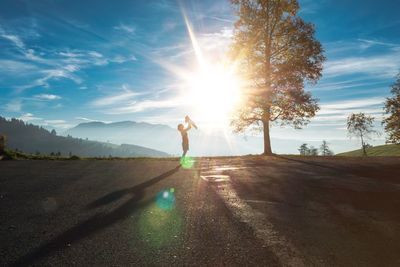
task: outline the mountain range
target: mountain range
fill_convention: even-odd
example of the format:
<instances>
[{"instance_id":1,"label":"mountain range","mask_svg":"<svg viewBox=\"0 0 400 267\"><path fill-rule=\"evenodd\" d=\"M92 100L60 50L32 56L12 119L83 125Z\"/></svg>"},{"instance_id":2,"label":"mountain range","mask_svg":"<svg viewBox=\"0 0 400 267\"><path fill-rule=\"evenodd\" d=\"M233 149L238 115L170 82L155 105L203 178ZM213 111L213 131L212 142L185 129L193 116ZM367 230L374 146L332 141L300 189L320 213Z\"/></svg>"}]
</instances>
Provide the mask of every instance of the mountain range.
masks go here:
<instances>
[{"instance_id":1,"label":"mountain range","mask_svg":"<svg viewBox=\"0 0 400 267\"><path fill-rule=\"evenodd\" d=\"M42 127L34 125L15 119L8 120L4 118L0 117L0 134L6 135L6 146L11 149L33 154L43 154L60 153L62 156L75 155L83 157L106 157L110 156L117 157L138 157L142 156L149 157L166 157L170 155L167 153L141 146L130 144L114 144L107 142L92 141L79 138L74 138L71 136L58 136L55 131L50 132Z\"/></svg>"}]
</instances>

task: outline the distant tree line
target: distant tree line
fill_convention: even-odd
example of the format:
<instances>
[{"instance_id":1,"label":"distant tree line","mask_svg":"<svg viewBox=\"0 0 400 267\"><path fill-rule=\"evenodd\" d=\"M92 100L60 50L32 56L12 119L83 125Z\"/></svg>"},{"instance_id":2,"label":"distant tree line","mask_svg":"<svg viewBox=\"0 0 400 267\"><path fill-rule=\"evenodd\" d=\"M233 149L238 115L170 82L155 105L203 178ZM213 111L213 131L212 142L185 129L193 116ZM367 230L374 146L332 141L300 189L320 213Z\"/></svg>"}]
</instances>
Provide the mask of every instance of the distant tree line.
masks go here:
<instances>
[{"instance_id":1,"label":"distant tree line","mask_svg":"<svg viewBox=\"0 0 400 267\"><path fill-rule=\"evenodd\" d=\"M309 146L307 143L303 143L298 150L299 150L300 155L305 156L316 156L320 155L325 156L332 156L334 155L333 151L329 148L328 143L324 140L323 140L321 145L319 148L319 150L313 146Z\"/></svg>"}]
</instances>

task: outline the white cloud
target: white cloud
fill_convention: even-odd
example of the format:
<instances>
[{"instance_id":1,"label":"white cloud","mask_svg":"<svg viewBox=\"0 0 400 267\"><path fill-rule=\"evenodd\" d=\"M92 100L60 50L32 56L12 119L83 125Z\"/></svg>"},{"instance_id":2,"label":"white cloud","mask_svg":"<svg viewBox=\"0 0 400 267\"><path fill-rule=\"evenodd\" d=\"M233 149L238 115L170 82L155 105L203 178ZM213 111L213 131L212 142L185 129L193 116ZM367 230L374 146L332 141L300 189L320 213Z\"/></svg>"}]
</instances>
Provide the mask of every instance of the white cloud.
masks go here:
<instances>
[{"instance_id":1,"label":"white cloud","mask_svg":"<svg viewBox=\"0 0 400 267\"><path fill-rule=\"evenodd\" d=\"M67 122L64 120L44 120L45 123L52 124L64 124Z\"/></svg>"},{"instance_id":2,"label":"white cloud","mask_svg":"<svg viewBox=\"0 0 400 267\"><path fill-rule=\"evenodd\" d=\"M92 122L97 121L99 120L95 120L83 117L75 117L75 119L85 121Z\"/></svg>"},{"instance_id":3,"label":"white cloud","mask_svg":"<svg viewBox=\"0 0 400 267\"><path fill-rule=\"evenodd\" d=\"M140 112L148 110L179 107L183 105L184 103L182 98L178 97L174 98L160 100L150 100L152 99L147 100L132 102L122 106L112 108L105 111L105 113L110 114L126 114Z\"/></svg>"},{"instance_id":4,"label":"white cloud","mask_svg":"<svg viewBox=\"0 0 400 267\"><path fill-rule=\"evenodd\" d=\"M124 31L131 34L135 33L136 29L137 28L133 25L129 25L121 23L119 26L115 26L114 29L122 31Z\"/></svg>"},{"instance_id":5,"label":"white cloud","mask_svg":"<svg viewBox=\"0 0 400 267\"><path fill-rule=\"evenodd\" d=\"M136 96L141 95L141 93L134 92L128 88L128 86L124 84L120 93L118 94L110 95L102 97L96 99L91 102L91 105L98 107L105 107L115 105L121 105L125 104L130 103L133 101Z\"/></svg>"},{"instance_id":6,"label":"white cloud","mask_svg":"<svg viewBox=\"0 0 400 267\"><path fill-rule=\"evenodd\" d=\"M400 63L397 59L400 55L400 43L393 43L385 40L371 39L355 39L351 40L343 40L323 43L325 48L328 60L325 64L324 77L335 77L350 74L365 74L375 78L392 78L394 73L396 73L400 67Z\"/></svg>"},{"instance_id":7,"label":"white cloud","mask_svg":"<svg viewBox=\"0 0 400 267\"><path fill-rule=\"evenodd\" d=\"M175 21L169 20L165 20L167 21L164 21L162 25L162 29L164 32L168 32L174 30L176 28L177 24Z\"/></svg>"},{"instance_id":8,"label":"white cloud","mask_svg":"<svg viewBox=\"0 0 400 267\"><path fill-rule=\"evenodd\" d=\"M20 112L22 108L22 101L19 99L15 99L9 102L5 105L5 110L9 112Z\"/></svg>"},{"instance_id":9,"label":"white cloud","mask_svg":"<svg viewBox=\"0 0 400 267\"><path fill-rule=\"evenodd\" d=\"M43 120L43 123L40 124L44 126L49 126L53 128L60 129L67 129L72 127L73 125L68 123L67 121L60 119L54 119L50 120Z\"/></svg>"},{"instance_id":10,"label":"white cloud","mask_svg":"<svg viewBox=\"0 0 400 267\"><path fill-rule=\"evenodd\" d=\"M360 99L348 100L332 102L326 104L322 104L321 107L321 111L326 110L337 110L355 108L359 108L371 106L376 105L382 105L382 107L385 100L385 98L383 97L372 97L368 98L364 98Z\"/></svg>"},{"instance_id":11,"label":"white cloud","mask_svg":"<svg viewBox=\"0 0 400 267\"><path fill-rule=\"evenodd\" d=\"M34 97L41 100L56 100L61 99L61 97L57 95L49 94L38 94L40 95L35 95Z\"/></svg>"},{"instance_id":12,"label":"white cloud","mask_svg":"<svg viewBox=\"0 0 400 267\"><path fill-rule=\"evenodd\" d=\"M386 98L382 97L373 97L369 98L365 98L350 100L339 101L331 102L324 104L320 104L321 110L317 114L312 120L314 122L319 122L323 123L327 125L331 123L340 123L344 125L347 118L351 113L357 113L362 112L366 114L372 115L378 118L383 114L383 104Z\"/></svg>"},{"instance_id":13,"label":"white cloud","mask_svg":"<svg viewBox=\"0 0 400 267\"><path fill-rule=\"evenodd\" d=\"M116 63L122 63L137 60L134 55L125 56L119 55L115 55L107 57L98 51L77 50L55 51L47 51L47 53L40 53L46 55L46 59L39 55L32 49L27 48L25 45L21 48L21 52L25 55L26 59L33 63L40 63L41 66L30 64L24 62L8 60L0 60L1 65L5 66L0 71L0 72L19 73L22 75L35 75L40 77L33 80L30 76L31 83L26 84L14 87L20 91L40 86L49 87L49 81L60 79L68 79L73 81L77 84L81 84L83 81L78 72L84 69L94 66L103 66L107 65L111 62Z\"/></svg>"},{"instance_id":14,"label":"white cloud","mask_svg":"<svg viewBox=\"0 0 400 267\"><path fill-rule=\"evenodd\" d=\"M118 55L109 60L111 62L117 63L121 64L119 63L124 63L130 61L136 61L137 59L134 55L127 57L120 55Z\"/></svg>"},{"instance_id":15,"label":"white cloud","mask_svg":"<svg viewBox=\"0 0 400 267\"><path fill-rule=\"evenodd\" d=\"M335 60L327 61L324 67L324 75L330 77L334 77L344 75L359 74L363 74L372 75L377 78L393 78L398 72L400 68L400 51L392 51L392 52L383 54L360 57L349 57Z\"/></svg>"},{"instance_id":16,"label":"white cloud","mask_svg":"<svg viewBox=\"0 0 400 267\"><path fill-rule=\"evenodd\" d=\"M112 121L97 120L84 117L75 117L76 120L79 120L89 122L100 122L107 123L111 123Z\"/></svg>"},{"instance_id":17,"label":"white cloud","mask_svg":"<svg viewBox=\"0 0 400 267\"><path fill-rule=\"evenodd\" d=\"M87 53L93 57L100 58L101 58L104 56L98 52L94 51L91 51Z\"/></svg>"},{"instance_id":18,"label":"white cloud","mask_svg":"<svg viewBox=\"0 0 400 267\"><path fill-rule=\"evenodd\" d=\"M24 114L17 119L19 119L25 121L25 122L38 120L42 120L42 118L36 117L31 113L26 113Z\"/></svg>"},{"instance_id":19,"label":"white cloud","mask_svg":"<svg viewBox=\"0 0 400 267\"><path fill-rule=\"evenodd\" d=\"M19 61L4 59L0 59L0 64L1 68L0 69L0 73L10 74L15 75L23 75L27 72L37 71L38 69L36 66L29 63Z\"/></svg>"},{"instance_id":20,"label":"white cloud","mask_svg":"<svg viewBox=\"0 0 400 267\"><path fill-rule=\"evenodd\" d=\"M23 42L17 35L7 34L2 31L0 31L1 32L0 36L10 41L17 47L21 49L25 49L25 44Z\"/></svg>"},{"instance_id":21,"label":"white cloud","mask_svg":"<svg viewBox=\"0 0 400 267\"><path fill-rule=\"evenodd\" d=\"M388 83L387 80L372 81L367 78L363 78L365 79L356 79L337 82L319 83L321 84L314 85L309 88L312 91L329 91L346 89L350 88L363 87L369 87L373 85L375 86L378 85L383 85Z\"/></svg>"},{"instance_id":22,"label":"white cloud","mask_svg":"<svg viewBox=\"0 0 400 267\"><path fill-rule=\"evenodd\" d=\"M400 45L398 44L387 42L376 40L362 39L358 39L358 40L360 43L360 48L363 49L367 49L374 46L378 46L395 47L400 47Z\"/></svg>"}]
</instances>

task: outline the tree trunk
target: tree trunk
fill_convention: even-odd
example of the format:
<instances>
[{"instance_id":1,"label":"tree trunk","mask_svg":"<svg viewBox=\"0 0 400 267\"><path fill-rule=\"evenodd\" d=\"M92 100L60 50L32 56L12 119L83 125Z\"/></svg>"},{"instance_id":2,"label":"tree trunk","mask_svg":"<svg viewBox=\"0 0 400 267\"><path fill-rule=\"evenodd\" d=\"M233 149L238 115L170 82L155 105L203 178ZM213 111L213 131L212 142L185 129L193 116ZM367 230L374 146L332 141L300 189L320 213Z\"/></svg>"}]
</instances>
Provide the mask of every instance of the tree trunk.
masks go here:
<instances>
[{"instance_id":1,"label":"tree trunk","mask_svg":"<svg viewBox=\"0 0 400 267\"><path fill-rule=\"evenodd\" d=\"M365 145L363 138L362 132L361 134L361 139L363 152L363 156L367 156Z\"/></svg>"},{"instance_id":2,"label":"tree trunk","mask_svg":"<svg viewBox=\"0 0 400 267\"><path fill-rule=\"evenodd\" d=\"M265 27L266 31L265 42L265 83L265 103L266 103L264 111L262 123L263 123L264 145L264 155L272 155L271 145L270 138L270 130L271 94L271 50L270 29L269 6L270 2L268 0L266 4L267 4L266 11L266 23Z\"/></svg>"},{"instance_id":3,"label":"tree trunk","mask_svg":"<svg viewBox=\"0 0 400 267\"><path fill-rule=\"evenodd\" d=\"M269 119L264 119L263 122L263 126L264 144L264 155L272 155L271 144L270 139L269 122L270 124Z\"/></svg>"}]
</instances>

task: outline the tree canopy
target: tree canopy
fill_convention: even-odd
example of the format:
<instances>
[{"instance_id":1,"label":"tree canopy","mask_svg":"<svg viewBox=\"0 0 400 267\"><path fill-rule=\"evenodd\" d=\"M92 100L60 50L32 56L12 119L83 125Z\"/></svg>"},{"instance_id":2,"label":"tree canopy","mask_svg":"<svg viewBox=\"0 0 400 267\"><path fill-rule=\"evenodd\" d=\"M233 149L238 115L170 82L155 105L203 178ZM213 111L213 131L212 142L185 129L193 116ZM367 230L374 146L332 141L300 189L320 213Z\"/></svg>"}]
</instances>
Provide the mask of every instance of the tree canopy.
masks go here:
<instances>
[{"instance_id":1,"label":"tree canopy","mask_svg":"<svg viewBox=\"0 0 400 267\"><path fill-rule=\"evenodd\" d=\"M383 120L383 124L385 125L385 130L388 135L387 138L387 142L392 143L396 143L396 144L400 143L400 74L399 72L396 82L392 85L391 92L393 96L386 99L385 106L385 113L390 115Z\"/></svg>"}]
</instances>

